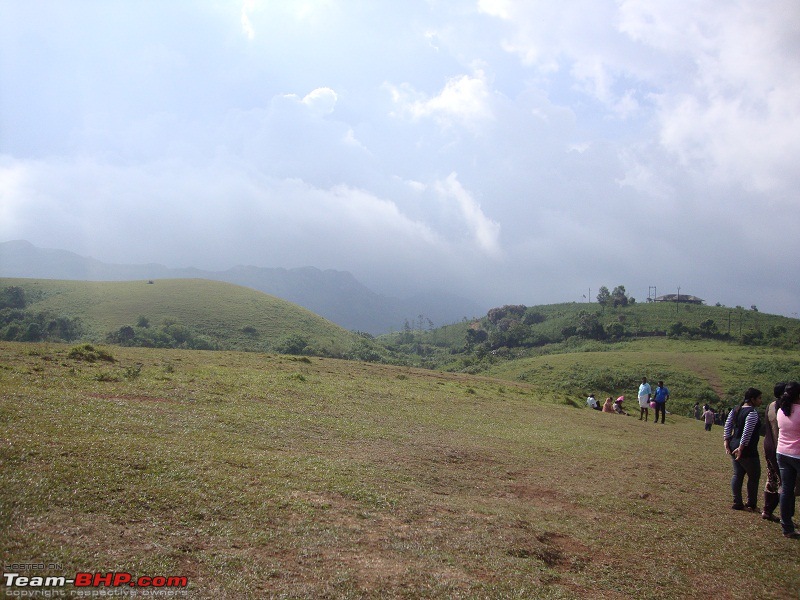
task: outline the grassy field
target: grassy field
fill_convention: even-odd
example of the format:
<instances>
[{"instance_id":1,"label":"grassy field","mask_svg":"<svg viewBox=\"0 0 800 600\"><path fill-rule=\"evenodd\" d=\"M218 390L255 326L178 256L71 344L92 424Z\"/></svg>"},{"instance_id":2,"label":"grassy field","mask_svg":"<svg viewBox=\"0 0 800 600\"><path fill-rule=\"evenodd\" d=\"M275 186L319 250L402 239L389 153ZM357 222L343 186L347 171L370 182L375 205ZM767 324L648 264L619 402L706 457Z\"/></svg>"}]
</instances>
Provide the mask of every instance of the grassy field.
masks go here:
<instances>
[{"instance_id":1,"label":"grassy field","mask_svg":"<svg viewBox=\"0 0 800 600\"><path fill-rule=\"evenodd\" d=\"M55 576L90 571L127 571L137 576L187 576L190 598L799 598L798 542L781 537L779 525L729 509L729 459L723 454L720 427L707 434L699 422L672 415L664 426L564 405L562 392L534 382L443 373L325 359L258 354L103 347L114 362L62 345L0 343L0 554L4 563L59 563Z\"/></svg>"},{"instance_id":2,"label":"grassy field","mask_svg":"<svg viewBox=\"0 0 800 600\"><path fill-rule=\"evenodd\" d=\"M633 403L642 376L646 376L653 385L662 378L671 392L670 409L686 416L695 402L702 404L708 401L714 408L729 407L741 401L744 389L754 386L771 396L774 382L800 379L800 354L796 351L774 348L757 348L710 340L654 339L650 338L612 344L589 344L584 351L555 354L498 362L485 373L495 376L529 383L537 389L561 395L562 399L595 393L600 397L624 395ZM709 398L720 397L720 403Z\"/></svg>"}]
</instances>

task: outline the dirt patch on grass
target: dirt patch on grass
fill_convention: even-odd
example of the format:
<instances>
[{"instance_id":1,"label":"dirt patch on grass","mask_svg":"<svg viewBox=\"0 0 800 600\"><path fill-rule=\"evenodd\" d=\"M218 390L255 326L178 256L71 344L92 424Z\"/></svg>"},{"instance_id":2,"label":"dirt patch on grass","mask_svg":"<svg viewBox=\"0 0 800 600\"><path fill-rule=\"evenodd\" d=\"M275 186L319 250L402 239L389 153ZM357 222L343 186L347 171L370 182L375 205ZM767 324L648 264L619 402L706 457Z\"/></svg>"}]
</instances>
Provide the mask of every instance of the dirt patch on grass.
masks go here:
<instances>
[{"instance_id":1,"label":"dirt patch on grass","mask_svg":"<svg viewBox=\"0 0 800 600\"><path fill-rule=\"evenodd\" d=\"M594 562L590 548L576 539L568 535L554 532L545 532L535 535L531 534L517 539L508 549L508 554L516 558L531 558L542 562L546 567L562 573L573 572L581 572Z\"/></svg>"},{"instance_id":2,"label":"dirt patch on grass","mask_svg":"<svg viewBox=\"0 0 800 600\"><path fill-rule=\"evenodd\" d=\"M175 400L163 397L128 394L108 394L90 393L89 397L112 401L152 402L175 402Z\"/></svg>"}]
</instances>

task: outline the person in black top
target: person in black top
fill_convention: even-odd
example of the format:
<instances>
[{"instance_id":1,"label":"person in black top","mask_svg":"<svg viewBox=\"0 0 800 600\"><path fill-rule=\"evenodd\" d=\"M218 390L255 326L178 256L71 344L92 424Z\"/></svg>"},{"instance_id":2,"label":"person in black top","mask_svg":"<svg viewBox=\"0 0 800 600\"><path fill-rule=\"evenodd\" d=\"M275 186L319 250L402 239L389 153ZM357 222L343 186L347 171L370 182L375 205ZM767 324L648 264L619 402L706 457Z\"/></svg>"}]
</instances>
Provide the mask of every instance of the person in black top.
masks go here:
<instances>
[{"instance_id":1,"label":"person in black top","mask_svg":"<svg viewBox=\"0 0 800 600\"><path fill-rule=\"evenodd\" d=\"M731 483L734 510L742 510L757 511L757 500L761 468L758 452L758 443L760 435L760 418L756 409L762 402L762 392L755 388L748 388L745 393L744 400L739 407L730 412L724 428L724 443L727 454L731 455L733 466L733 475ZM748 479L747 489L748 501L746 505L742 503L742 488L745 475Z\"/></svg>"}]
</instances>

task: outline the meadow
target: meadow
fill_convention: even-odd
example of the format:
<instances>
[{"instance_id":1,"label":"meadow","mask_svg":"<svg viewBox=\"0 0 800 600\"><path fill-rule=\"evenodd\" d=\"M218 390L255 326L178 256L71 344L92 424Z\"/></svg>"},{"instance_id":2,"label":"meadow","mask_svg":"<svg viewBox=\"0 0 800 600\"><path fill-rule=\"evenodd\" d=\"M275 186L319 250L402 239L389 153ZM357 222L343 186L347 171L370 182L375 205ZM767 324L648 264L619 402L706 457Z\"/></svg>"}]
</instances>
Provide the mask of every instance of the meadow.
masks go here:
<instances>
[{"instance_id":1,"label":"meadow","mask_svg":"<svg viewBox=\"0 0 800 600\"><path fill-rule=\"evenodd\" d=\"M263 354L0 342L0 554L4 563L57 563L51 575L119 571L141 576L187 576L190 598L756 598L797 599L800 582L797 541L782 538L779 525L730 509L730 464L722 448L721 427L706 433L699 421L672 414L665 425L591 411L583 406L583 390L555 390L545 370L479 376L321 358ZM552 370L563 367L550 357Z\"/></svg>"}]
</instances>

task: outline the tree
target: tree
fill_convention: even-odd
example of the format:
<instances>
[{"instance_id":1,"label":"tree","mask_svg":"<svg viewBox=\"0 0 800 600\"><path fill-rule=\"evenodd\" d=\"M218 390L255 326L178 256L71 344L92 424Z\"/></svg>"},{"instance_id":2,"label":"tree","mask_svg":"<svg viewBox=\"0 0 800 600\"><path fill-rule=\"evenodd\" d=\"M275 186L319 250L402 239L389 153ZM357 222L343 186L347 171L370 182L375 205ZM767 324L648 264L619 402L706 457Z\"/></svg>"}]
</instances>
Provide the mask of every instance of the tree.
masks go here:
<instances>
[{"instance_id":1,"label":"tree","mask_svg":"<svg viewBox=\"0 0 800 600\"><path fill-rule=\"evenodd\" d=\"M467 330L466 337L466 347L468 351L471 351L474 346L481 343L485 342L488 338L488 334L485 330L479 329L473 329L471 328Z\"/></svg>"},{"instance_id":2,"label":"tree","mask_svg":"<svg viewBox=\"0 0 800 600\"><path fill-rule=\"evenodd\" d=\"M527 309L527 307L523 305L505 305L501 307L491 309L487 314L487 320L494 325L503 319L516 319L518 320L523 318Z\"/></svg>"},{"instance_id":3,"label":"tree","mask_svg":"<svg viewBox=\"0 0 800 600\"><path fill-rule=\"evenodd\" d=\"M707 336L713 335L718 333L718 328L713 319L708 319L703 321L699 324L699 328L702 333Z\"/></svg>"},{"instance_id":4,"label":"tree","mask_svg":"<svg viewBox=\"0 0 800 600\"><path fill-rule=\"evenodd\" d=\"M611 298L611 294L606 286L601 286L599 290L598 294L596 298L598 303L604 306L609 302Z\"/></svg>"},{"instance_id":5,"label":"tree","mask_svg":"<svg viewBox=\"0 0 800 600\"><path fill-rule=\"evenodd\" d=\"M26 303L25 294L23 288L16 286L9 286L0 292L0 308L4 308L21 309L25 307Z\"/></svg>"},{"instance_id":6,"label":"tree","mask_svg":"<svg viewBox=\"0 0 800 600\"><path fill-rule=\"evenodd\" d=\"M610 323L606 328L606 335L611 338L615 340L619 340L625 335L625 331L623 323Z\"/></svg>"},{"instance_id":7,"label":"tree","mask_svg":"<svg viewBox=\"0 0 800 600\"><path fill-rule=\"evenodd\" d=\"M309 344L309 340L303 336L298 334L292 334L285 337L277 343L275 344L274 349L281 354L287 354L298 355L303 354Z\"/></svg>"},{"instance_id":8,"label":"tree","mask_svg":"<svg viewBox=\"0 0 800 600\"><path fill-rule=\"evenodd\" d=\"M678 337L684 333L688 333L689 329L683 323L679 321L671 324L668 329L668 337Z\"/></svg>"},{"instance_id":9,"label":"tree","mask_svg":"<svg viewBox=\"0 0 800 600\"><path fill-rule=\"evenodd\" d=\"M581 311L578 315L578 325L576 331L578 336L590 339L602 340L605 336L605 330L603 326L600 322L597 314L593 313L589 313L585 311Z\"/></svg>"},{"instance_id":10,"label":"tree","mask_svg":"<svg viewBox=\"0 0 800 600\"><path fill-rule=\"evenodd\" d=\"M627 306L628 302L628 298L624 286L620 285L614 288L611 294L611 298L613 302L613 307L622 306Z\"/></svg>"}]
</instances>

